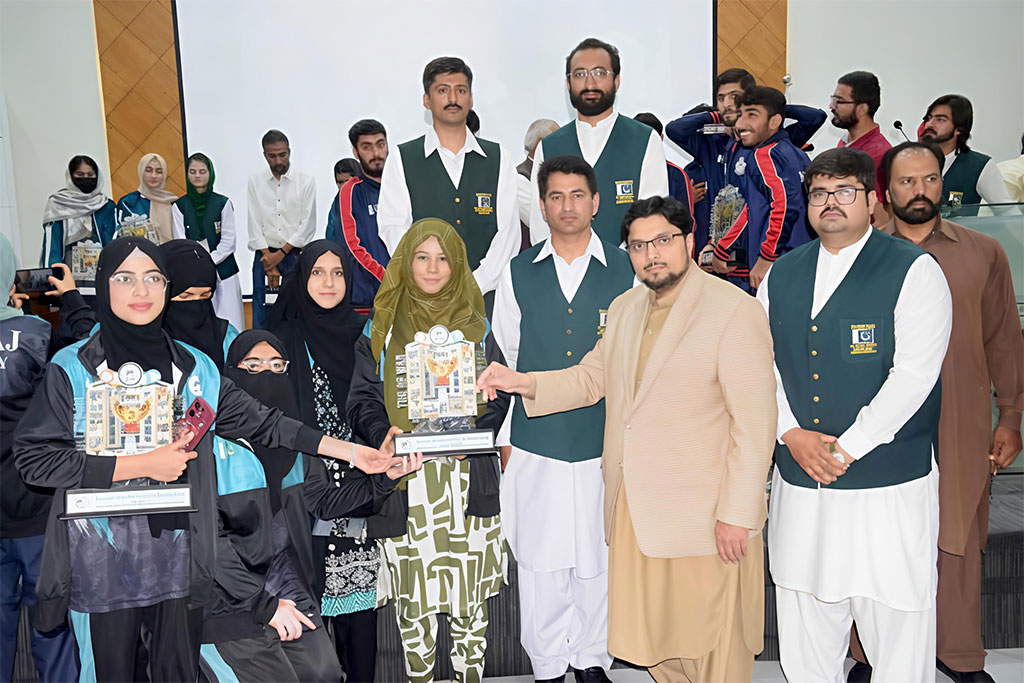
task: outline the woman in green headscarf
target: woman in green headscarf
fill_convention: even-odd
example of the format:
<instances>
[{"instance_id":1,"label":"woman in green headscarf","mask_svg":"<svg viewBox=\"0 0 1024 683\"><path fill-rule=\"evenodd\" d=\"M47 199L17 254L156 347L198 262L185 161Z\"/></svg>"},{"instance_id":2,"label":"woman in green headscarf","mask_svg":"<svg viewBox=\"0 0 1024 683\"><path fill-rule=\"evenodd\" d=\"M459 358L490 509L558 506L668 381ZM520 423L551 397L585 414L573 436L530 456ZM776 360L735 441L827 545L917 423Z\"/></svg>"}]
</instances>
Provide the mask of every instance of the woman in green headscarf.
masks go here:
<instances>
[{"instance_id":1,"label":"woman in green headscarf","mask_svg":"<svg viewBox=\"0 0 1024 683\"><path fill-rule=\"evenodd\" d=\"M236 244L236 225L233 205L227 197L213 191L215 174L212 162L204 153L193 153L186 162L186 194L176 200L172 207L173 234L175 239L187 238L200 243L210 254L216 266L219 282L214 290L213 305L217 316L226 320L239 330L245 329L240 283L237 275L239 271L234 255Z\"/></svg>"},{"instance_id":2,"label":"woman in green headscarf","mask_svg":"<svg viewBox=\"0 0 1024 683\"><path fill-rule=\"evenodd\" d=\"M461 681L480 681L483 670L487 619L486 599L496 594L504 577L505 560L498 513L499 465L495 455L445 456L424 462L423 470L403 480L401 495L395 495L378 516L367 520L367 535L382 539L406 658L406 673L413 682L433 679L437 613L448 614L452 642L452 663ZM482 295L468 266L464 242L444 220L430 218L416 221L400 241L390 261L375 300L373 317L356 346L356 362L347 407L347 420L359 437L371 443L393 425L411 432L416 425L409 418L404 371L406 345L438 324L460 333L491 361L505 362L489 333ZM508 409L509 397L503 394L497 401L477 406L476 428L499 430Z\"/></svg>"}]
</instances>

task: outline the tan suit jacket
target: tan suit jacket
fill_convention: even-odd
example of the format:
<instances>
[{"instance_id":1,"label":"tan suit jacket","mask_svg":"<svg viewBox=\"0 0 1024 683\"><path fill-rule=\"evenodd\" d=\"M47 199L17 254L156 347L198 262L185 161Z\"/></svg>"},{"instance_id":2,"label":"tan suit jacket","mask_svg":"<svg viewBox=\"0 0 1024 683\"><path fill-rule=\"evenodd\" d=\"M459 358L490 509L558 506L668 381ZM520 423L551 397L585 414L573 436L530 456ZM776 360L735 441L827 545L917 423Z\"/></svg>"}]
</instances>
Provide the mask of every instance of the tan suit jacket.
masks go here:
<instances>
[{"instance_id":1,"label":"tan suit jacket","mask_svg":"<svg viewBox=\"0 0 1024 683\"><path fill-rule=\"evenodd\" d=\"M760 531L767 516L765 486L776 434L777 418L772 342L765 312L756 300L736 287L690 264L681 283L682 289L650 354L640 386L634 393L641 337L653 293L641 285L621 294L609 307L605 335L578 365L563 370L536 373L536 399L523 401L527 414L533 416L574 409L606 399L605 441L602 465L605 487L604 515L606 540L611 537L612 514L621 483L625 489L639 549L650 558L677 558L716 554L715 520Z\"/></svg>"}]
</instances>

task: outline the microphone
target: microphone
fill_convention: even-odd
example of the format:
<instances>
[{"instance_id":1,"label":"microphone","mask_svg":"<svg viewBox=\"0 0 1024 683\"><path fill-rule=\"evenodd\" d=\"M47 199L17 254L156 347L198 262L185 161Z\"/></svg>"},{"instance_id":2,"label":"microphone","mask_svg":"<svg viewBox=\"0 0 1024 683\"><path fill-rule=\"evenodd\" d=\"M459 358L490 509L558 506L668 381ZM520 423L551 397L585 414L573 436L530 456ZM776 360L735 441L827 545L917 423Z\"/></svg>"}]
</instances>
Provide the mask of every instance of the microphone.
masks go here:
<instances>
[{"instance_id":1,"label":"microphone","mask_svg":"<svg viewBox=\"0 0 1024 683\"><path fill-rule=\"evenodd\" d=\"M904 131L902 122L899 120L895 120L893 123L894 128L898 130L909 143L911 141Z\"/></svg>"}]
</instances>

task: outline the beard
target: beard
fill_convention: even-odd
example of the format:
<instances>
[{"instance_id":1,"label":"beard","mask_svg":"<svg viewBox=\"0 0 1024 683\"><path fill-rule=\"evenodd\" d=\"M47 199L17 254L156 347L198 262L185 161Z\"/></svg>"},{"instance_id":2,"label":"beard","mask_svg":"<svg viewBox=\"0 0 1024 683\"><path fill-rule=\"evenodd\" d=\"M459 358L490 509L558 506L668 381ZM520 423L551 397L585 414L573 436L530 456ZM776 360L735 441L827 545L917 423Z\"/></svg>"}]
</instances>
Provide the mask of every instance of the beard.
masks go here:
<instances>
[{"instance_id":1,"label":"beard","mask_svg":"<svg viewBox=\"0 0 1024 683\"><path fill-rule=\"evenodd\" d=\"M939 211L938 205L928 198L922 195L919 195L902 205L893 204L893 212L899 219L910 225L918 225L926 223L932 220L938 215ZM919 207L911 208L910 205L918 201L923 201L928 204L923 207Z\"/></svg>"},{"instance_id":2,"label":"beard","mask_svg":"<svg viewBox=\"0 0 1024 683\"><path fill-rule=\"evenodd\" d=\"M920 140L937 144L941 144L953 139L955 131L952 131L947 134L941 136L933 132L922 133Z\"/></svg>"},{"instance_id":3,"label":"beard","mask_svg":"<svg viewBox=\"0 0 1024 683\"><path fill-rule=\"evenodd\" d=\"M381 177L382 172L386 159L386 158L373 156L368 160L364 160L361 156L358 157L361 169L364 175L375 178Z\"/></svg>"},{"instance_id":4,"label":"beard","mask_svg":"<svg viewBox=\"0 0 1024 683\"><path fill-rule=\"evenodd\" d=\"M659 277L657 276L652 277L644 275L644 271L638 274L638 279L647 287L653 291L658 292L670 288L681 280L686 271L674 272L667 272ZM665 266L666 264L658 261L657 265Z\"/></svg>"},{"instance_id":5,"label":"beard","mask_svg":"<svg viewBox=\"0 0 1024 683\"><path fill-rule=\"evenodd\" d=\"M275 175L280 176L284 175L287 171L291 163L286 163L284 164L276 164L271 166L271 170Z\"/></svg>"},{"instance_id":6,"label":"beard","mask_svg":"<svg viewBox=\"0 0 1024 683\"><path fill-rule=\"evenodd\" d=\"M719 111L723 124L728 127L733 127L739 119L740 111L729 109L725 111Z\"/></svg>"},{"instance_id":7,"label":"beard","mask_svg":"<svg viewBox=\"0 0 1024 683\"><path fill-rule=\"evenodd\" d=\"M578 112L584 116L595 116L611 109L614 104L616 94L614 89L607 91L596 89L582 90L577 93L570 92L570 100L572 105ZM583 95L590 93L599 93L602 95L597 100L590 102L583 99Z\"/></svg>"},{"instance_id":8,"label":"beard","mask_svg":"<svg viewBox=\"0 0 1024 683\"><path fill-rule=\"evenodd\" d=\"M843 117L834 111L830 122L833 126L841 129L848 130L856 123L856 118L853 116Z\"/></svg>"}]
</instances>

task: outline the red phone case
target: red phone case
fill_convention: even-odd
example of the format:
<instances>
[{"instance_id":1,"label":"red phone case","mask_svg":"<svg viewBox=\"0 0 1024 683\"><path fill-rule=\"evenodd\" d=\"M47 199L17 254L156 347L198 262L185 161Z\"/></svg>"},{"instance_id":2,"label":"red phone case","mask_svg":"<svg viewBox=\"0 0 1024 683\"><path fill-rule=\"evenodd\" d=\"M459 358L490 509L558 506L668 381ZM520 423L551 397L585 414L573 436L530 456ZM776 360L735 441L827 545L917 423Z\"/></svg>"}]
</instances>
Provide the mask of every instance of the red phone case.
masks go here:
<instances>
[{"instance_id":1,"label":"red phone case","mask_svg":"<svg viewBox=\"0 0 1024 683\"><path fill-rule=\"evenodd\" d=\"M187 445L186 450L193 451L212 425L215 419L215 413L210 405L202 397L197 397L186 410L183 418L178 421L179 434L184 433L185 430L193 432L193 436Z\"/></svg>"}]
</instances>

